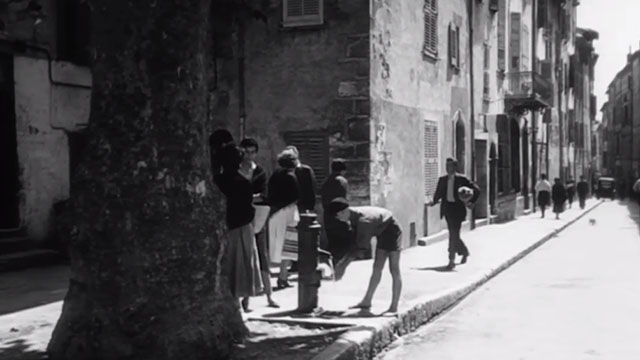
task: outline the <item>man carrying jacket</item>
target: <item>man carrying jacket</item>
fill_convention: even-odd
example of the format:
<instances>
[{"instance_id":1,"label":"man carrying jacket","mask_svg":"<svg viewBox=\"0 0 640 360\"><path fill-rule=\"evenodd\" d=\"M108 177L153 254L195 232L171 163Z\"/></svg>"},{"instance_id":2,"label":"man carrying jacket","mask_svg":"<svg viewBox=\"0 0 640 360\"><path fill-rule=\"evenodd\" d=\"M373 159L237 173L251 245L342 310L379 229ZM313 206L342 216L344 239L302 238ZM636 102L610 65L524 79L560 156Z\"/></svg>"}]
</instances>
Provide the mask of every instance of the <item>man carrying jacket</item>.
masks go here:
<instances>
[{"instance_id":1,"label":"man carrying jacket","mask_svg":"<svg viewBox=\"0 0 640 360\"><path fill-rule=\"evenodd\" d=\"M461 264L466 263L467 259L470 254L468 249L460 237L461 225L466 218L467 212L466 207L472 208L480 193L479 187L468 179L464 174L457 173L457 160L449 157L446 161L446 167L447 175L443 176L439 178L434 196L430 205L434 206L442 200L441 207L441 218L445 218L447 223L449 234L449 261L447 269L452 271L455 267L455 258L457 254L462 256ZM473 190L473 195L469 201L465 204L459 197L459 191L463 186Z\"/></svg>"}]
</instances>

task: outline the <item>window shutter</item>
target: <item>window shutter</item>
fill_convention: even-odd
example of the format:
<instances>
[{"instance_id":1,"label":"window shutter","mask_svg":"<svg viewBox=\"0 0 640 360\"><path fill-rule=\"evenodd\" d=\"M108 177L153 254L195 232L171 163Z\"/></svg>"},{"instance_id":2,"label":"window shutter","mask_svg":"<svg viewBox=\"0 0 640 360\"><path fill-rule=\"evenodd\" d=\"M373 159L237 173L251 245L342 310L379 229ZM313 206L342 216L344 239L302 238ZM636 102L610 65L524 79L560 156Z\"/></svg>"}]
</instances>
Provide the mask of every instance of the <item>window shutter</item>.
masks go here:
<instances>
[{"instance_id":1,"label":"window shutter","mask_svg":"<svg viewBox=\"0 0 640 360\"><path fill-rule=\"evenodd\" d=\"M455 67L456 63L455 62L455 39L454 28L453 24L449 24L448 29L448 44L449 62L451 66Z\"/></svg>"},{"instance_id":2,"label":"window shutter","mask_svg":"<svg viewBox=\"0 0 640 360\"><path fill-rule=\"evenodd\" d=\"M505 36L506 28L506 21L505 0L499 0L498 30L498 42L497 46L498 56L498 70L506 70L506 34Z\"/></svg>"},{"instance_id":3,"label":"window shutter","mask_svg":"<svg viewBox=\"0 0 640 360\"><path fill-rule=\"evenodd\" d=\"M300 161L305 164L311 167L315 173L318 187L322 185L329 175L330 171L329 142L329 138L327 133L319 131L293 131L284 134L284 139L287 145L295 146L299 152Z\"/></svg>"},{"instance_id":4,"label":"window shutter","mask_svg":"<svg viewBox=\"0 0 640 360\"><path fill-rule=\"evenodd\" d=\"M430 197L434 195L436 188L439 174L438 149L438 125L436 121L424 120L424 166L423 170L424 178L424 193L426 197Z\"/></svg>"},{"instance_id":5,"label":"window shutter","mask_svg":"<svg viewBox=\"0 0 640 360\"><path fill-rule=\"evenodd\" d=\"M320 2L324 0L303 0L303 15L320 15Z\"/></svg>"},{"instance_id":6,"label":"window shutter","mask_svg":"<svg viewBox=\"0 0 640 360\"><path fill-rule=\"evenodd\" d=\"M510 69L514 71L519 71L520 69L521 44L521 13L511 13L510 36L510 46L509 51L511 60Z\"/></svg>"},{"instance_id":7,"label":"window shutter","mask_svg":"<svg viewBox=\"0 0 640 360\"><path fill-rule=\"evenodd\" d=\"M324 22L323 7L323 0L283 0L282 6L283 10L283 25L289 27L315 25L320 25Z\"/></svg>"},{"instance_id":8,"label":"window shutter","mask_svg":"<svg viewBox=\"0 0 640 360\"><path fill-rule=\"evenodd\" d=\"M488 71L486 71L484 72L483 83L483 94L485 98L489 98L490 92L490 75Z\"/></svg>"},{"instance_id":9,"label":"window shutter","mask_svg":"<svg viewBox=\"0 0 640 360\"><path fill-rule=\"evenodd\" d=\"M423 11L424 15L424 39L423 52L431 56L437 56L437 48L438 44L437 33L437 0L425 0L424 9Z\"/></svg>"},{"instance_id":10,"label":"window shutter","mask_svg":"<svg viewBox=\"0 0 640 360\"><path fill-rule=\"evenodd\" d=\"M546 27L547 23L547 0L538 0L538 9L537 20L538 28L541 28Z\"/></svg>"}]
</instances>

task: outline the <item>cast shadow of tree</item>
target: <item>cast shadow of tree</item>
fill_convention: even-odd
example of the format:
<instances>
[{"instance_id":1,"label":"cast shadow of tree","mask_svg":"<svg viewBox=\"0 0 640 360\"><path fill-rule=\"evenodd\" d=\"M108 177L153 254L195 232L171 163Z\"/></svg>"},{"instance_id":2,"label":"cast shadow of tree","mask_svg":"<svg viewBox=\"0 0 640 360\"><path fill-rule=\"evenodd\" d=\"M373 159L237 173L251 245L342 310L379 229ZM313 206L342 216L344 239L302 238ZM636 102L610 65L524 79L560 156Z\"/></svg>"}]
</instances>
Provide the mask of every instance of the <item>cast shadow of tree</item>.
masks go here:
<instances>
[{"instance_id":1,"label":"cast shadow of tree","mask_svg":"<svg viewBox=\"0 0 640 360\"><path fill-rule=\"evenodd\" d=\"M0 359L7 360L43 360L48 359L48 355L45 352L36 350L32 350L25 340L18 339L4 344L0 348Z\"/></svg>"},{"instance_id":2,"label":"cast shadow of tree","mask_svg":"<svg viewBox=\"0 0 640 360\"><path fill-rule=\"evenodd\" d=\"M626 204L627 207L629 212L629 217L638 225L639 233L640 231L640 203L639 205L637 201L628 201Z\"/></svg>"}]
</instances>

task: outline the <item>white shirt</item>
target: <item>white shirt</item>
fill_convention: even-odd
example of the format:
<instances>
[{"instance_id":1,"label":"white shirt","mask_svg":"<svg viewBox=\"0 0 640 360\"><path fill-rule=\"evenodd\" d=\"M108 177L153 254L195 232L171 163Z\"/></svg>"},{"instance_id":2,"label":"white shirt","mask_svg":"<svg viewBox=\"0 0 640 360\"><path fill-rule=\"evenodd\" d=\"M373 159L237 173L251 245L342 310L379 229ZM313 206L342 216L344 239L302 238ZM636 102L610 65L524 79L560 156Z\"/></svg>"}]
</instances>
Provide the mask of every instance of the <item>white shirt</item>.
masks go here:
<instances>
[{"instance_id":1,"label":"white shirt","mask_svg":"<svg viewBox=\"0 0 640 360\"><path fill-rule=\"evenodd\" d=\"M550 192L552 191L552 187L551 183L547 180L540 180L536 183L535 187L535 191L538 192L543 191Z\"/></svg>"},{"instance_id":2,"label":"white shirt","mask_svg":"<svg viewBox=\"0 0 640 360\"><path fill-rule=\"evenodd\" d=\"M454 185L455 175L448 175L447 195L447 201L450 202L455 202L454 191Z\"/></svg>"}]
</instances>

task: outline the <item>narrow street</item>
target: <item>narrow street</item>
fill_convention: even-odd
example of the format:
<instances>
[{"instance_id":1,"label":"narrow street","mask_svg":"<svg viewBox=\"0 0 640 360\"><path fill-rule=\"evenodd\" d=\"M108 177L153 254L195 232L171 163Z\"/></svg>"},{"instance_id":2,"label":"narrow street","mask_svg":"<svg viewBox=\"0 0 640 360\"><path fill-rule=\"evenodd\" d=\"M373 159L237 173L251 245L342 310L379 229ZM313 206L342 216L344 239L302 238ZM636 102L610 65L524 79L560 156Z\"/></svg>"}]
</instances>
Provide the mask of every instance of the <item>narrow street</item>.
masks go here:
<instances>
[{"instance_id":1,"label":"narrow street","mask_svg":"<svg viewBox=\"0 0 640 360\"><path fill-rule=\"evenodd\" d=\"M385 352L378 356L378 360L402 359L430 359L447 360L470 359L572 359L640 359L640 240L639 231L640 217L637 203L620 203L616 201L606 203L518 263L469 296L449 312L410 335L397 341ZM591 224L589 219L596 219L596 224Z\"/></svg>"}]
</instances>

